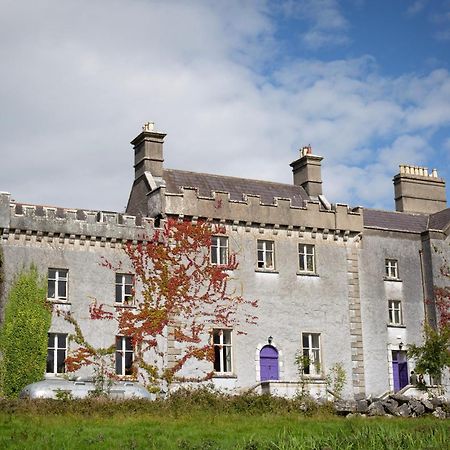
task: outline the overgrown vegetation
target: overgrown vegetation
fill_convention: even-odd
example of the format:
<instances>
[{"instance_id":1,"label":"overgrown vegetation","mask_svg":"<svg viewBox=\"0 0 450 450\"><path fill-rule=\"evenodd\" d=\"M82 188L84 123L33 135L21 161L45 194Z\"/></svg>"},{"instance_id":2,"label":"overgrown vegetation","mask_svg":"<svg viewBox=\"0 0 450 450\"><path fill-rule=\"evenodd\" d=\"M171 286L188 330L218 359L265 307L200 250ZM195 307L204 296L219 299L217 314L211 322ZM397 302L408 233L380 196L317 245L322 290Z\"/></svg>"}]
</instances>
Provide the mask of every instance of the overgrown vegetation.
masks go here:
<instances>
[{"instance_id":1,"label":"overgrown vegetation","mask_svg":"<svg viewBox=\"0 0 450 450\"><path fill-rule=\"evenodd\" d=\"M434 384L440 385L444 371L450 367L450 286L434 287L434 302L431 302L436 306L437 314L437 326L434 327L427 323L424 324L424 330L423 334L424 342L421 346L413 345L409 345L408 356L416 360L416 372L420 374L426 374L430 376ZM450 267L447 260L444 257L444 263L440 270L442 277L450 282Z\"/></svg>"},{"instance_id":2,"label":"overgrown vegetation","mask_svg":"<svg viewBox=\"0 0 450 450\"><path fill-rule=\"evenodd\" d=\"M90 319L95 320L116 320L120 336L131 338L133 350L133 361L131 367L125 367L124 373L118 375L132 377L145 384L151 392L168 391L172 382L204 381L213 377L214 347L211 332L213 328L227 329L231 328L238 334L246 334L244 328L256 323L257 317L252 313L258 302L244 299L237 291L229 286L230 271L238 267L235 254L228 254L224 264L212 264L209 250L213 235L224 232L223 227L206 222L176 221L168 218L161 230L157 229L147 241L134 244L128 241L124 252L131 264L140 289L138 296L134 291L128 301L133 303L134 308L120 308L95 301L90 307ZM96 349L86 340L74 315L65 314L65 318L74 326L75 332L72 338L79 346L66 357L67 372L73 372L84 366L91 365L98 368L94 374L99 386L108 378L116 378L114 360L107 357L115 352L115 343L106 349ZM197 362L196 372L192 376L182 370L187 362ZM100 264L107 269L117 271L123 270L120 262L118 268L103 257ZM176 360L166 349L167 342L174 346L178 354Z\"/></svg>"},{"instance_id":3,"label":"overgrown vegetation","mask_svg":"<svg viewBox=\"0 0 450 450\"><path fill-rule=\"evenodd\" d=\"M11 400L0 401L0 448L81 448L112 449L121 448L178 449L344 449L360 450L385 449L448 449L450 422L429 418L409 420L401 419L346 419L333 416L326 407L319 407L311 414L300 409L301 401L251 394L228 396L206 388L193 391L181 389L165 400L116 402L104 399L90 399L74 401L67 398L60 400L25 401Z\"/></svg>"},{"instance_id":4,"label":"overgrown vegetation","mask_svg":"<svg viewBox=\"0 0 450 450\"><path fill-rule=\"evenodd\" d=\"M346 373L344 367L342 363L335 363L330 369L326 376L327 391L328 389L336 399L340 399L342 397L342 393L346 382Z\"/></svg>"},{"instance_id":5,"label":"overgrown vegetation","mask_svg":"<svg viewBox=\"0 0 450 450\"><path fill-rule=\"evenodd\" d=\"M47 351L47 335L51 322L51 312L46 299L46 281L39 276L36 268L32 266L30 269L22 271L17 277L12 286L8 296L4 314L4 321L0 331L0 349L2 356L1 364L2 382L1 390L7 397L16 397L27 384L41 380L45 372Z\"/></svg>"}]
</instances>

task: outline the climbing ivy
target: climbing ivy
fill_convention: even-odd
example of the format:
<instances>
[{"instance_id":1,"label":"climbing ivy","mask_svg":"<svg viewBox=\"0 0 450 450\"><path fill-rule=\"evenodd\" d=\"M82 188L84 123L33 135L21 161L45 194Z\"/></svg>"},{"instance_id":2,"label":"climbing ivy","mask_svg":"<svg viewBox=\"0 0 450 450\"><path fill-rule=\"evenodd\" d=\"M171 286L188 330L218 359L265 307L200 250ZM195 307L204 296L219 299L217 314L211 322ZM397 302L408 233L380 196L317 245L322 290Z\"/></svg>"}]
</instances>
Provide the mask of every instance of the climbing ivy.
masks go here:
<instances>
[{"instance_id":1,"label":"climbing ivy","mask_svg":"<svg viewBox=\"0 0 450 450\"><path fill-rule=\"evenodd\" d=\"M45 372L47 349L47 333L51 323L51 310L46 300L46 282L39 275L36 269L33 265L30 269L22 271L16 278L10 290L5 308L4 321L0 330L0 350L2 355L1 366L1 380L3 385L0 389L7 397L16 397L27 384L41 380Z\"/></svg>"}]
</instances>

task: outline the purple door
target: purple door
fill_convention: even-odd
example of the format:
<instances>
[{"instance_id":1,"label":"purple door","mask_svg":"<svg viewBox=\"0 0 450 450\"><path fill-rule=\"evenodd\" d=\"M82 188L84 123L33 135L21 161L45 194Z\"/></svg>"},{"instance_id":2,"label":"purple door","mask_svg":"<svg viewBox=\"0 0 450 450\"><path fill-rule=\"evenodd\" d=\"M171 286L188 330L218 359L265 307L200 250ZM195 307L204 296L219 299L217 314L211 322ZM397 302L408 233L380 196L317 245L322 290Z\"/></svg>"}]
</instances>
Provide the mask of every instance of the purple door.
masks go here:
<instances>
[{"instance_id":1,"label":"purple door","mask_svg":"<svg viewBox=\"0 0 450 450\"><path fill-rule=\"evenodd\" d=\"M260 354L260 377L261 381L270 380L279 380L278 361L278 352L275 347L270 345L266 345L261 349Z\"/></svg>"},{"instance_id":2,"label":"purple door","mask_svg":"<svg viewBox=\"0 0 450 450\"><path fill-rule=\"evenodd\" d=\"M394 350L392 353L393 375L394 387L394 393L400 390L404 387L409 384L408 373L407 361L406 356L406 351L398 351Z\"/></svg>"}]
</instances>

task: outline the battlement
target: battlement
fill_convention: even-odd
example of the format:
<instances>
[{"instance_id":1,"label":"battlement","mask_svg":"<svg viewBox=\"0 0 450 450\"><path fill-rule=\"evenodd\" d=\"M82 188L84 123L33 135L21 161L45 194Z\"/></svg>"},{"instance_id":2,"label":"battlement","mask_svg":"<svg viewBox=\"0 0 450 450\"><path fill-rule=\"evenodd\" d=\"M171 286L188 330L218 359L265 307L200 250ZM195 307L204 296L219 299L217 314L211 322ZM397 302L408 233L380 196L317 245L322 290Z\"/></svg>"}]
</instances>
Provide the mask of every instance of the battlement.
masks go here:
<instances>
[{"instance_id":1,"label":"battlement","mask_svg":"<svg viewBox=\"0 0 450 450\"><path fill-rule=\"evenodd\" d=\"M13 230L23 230L29 232L50 233L60 235L91 237L124 241L133 240L144 240L153 234L155 227L154 219L148 218L139 218L125 214L114 212L99 211L76 209L70 209L46 206L14 203L10 199L10 193L0 193L0 229Z\"/></svg>"},{"instance_id":2,"label":"battlement","mask_svg":"<svg viewBox=\"0 0 450 450\"><path fill-rule=\"evenodd\" d=\"M362 210L358 208L351 210L347 205L341 204L332 205L331 209L327 209L318 201L306 202L304 207L292 206L291 199L283 198L275 198L272 204L262 204L260 197L256 195L244 195L242 200L232 200L228 192L213 191L210 197L201 196L195 188L181 188L181 193L167 193L163 185L150 194L148 199L149 211L156 216L161 210L170 216L194 217L238 223L246 223L293 227L302 227L333 230L345 230L357 233L363 231L363 223Z\"/></svg>"},{"instance_id":3,"label":"battlement","mask_svg":"<svg viewBox=\"0 0 450 450\"><path fill-rule=\"evenodd\" d=\"M410 165L402 164L399 166L400 170L400 175L405 175L420 176L434 178L439 178L438 176L437 169L432 169L431 173L430 174L428 168L424 167Z\"/></svg>"}]
</instances>

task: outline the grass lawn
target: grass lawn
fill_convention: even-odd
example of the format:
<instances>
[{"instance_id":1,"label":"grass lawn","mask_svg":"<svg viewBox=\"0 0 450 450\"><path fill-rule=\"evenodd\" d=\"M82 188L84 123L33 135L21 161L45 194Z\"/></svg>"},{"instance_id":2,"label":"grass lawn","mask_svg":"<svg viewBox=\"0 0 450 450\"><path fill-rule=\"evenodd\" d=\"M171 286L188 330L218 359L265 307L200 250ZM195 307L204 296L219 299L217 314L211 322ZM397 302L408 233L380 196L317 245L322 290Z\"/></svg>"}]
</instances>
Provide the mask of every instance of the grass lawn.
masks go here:
<instances>
[{"instance_id":1,"label":"grass lawn","mask_svg":"<svg viewBox=\"0 0 450 450\"><path fill-rule=\"evenodd\" d=\"M261 397L247 397L223 399L201 395L194 398L180 396L169 402L119 402L88 400L84 401L0 401L0 449L177 449L311 449L320 450L355 449L450 450L450 421L427 417L418 419L370 418L356 418L348 419L334 416L325 410L314 411L309 418L297 410L295 404Z\"/></svg>"}]
</instances>

